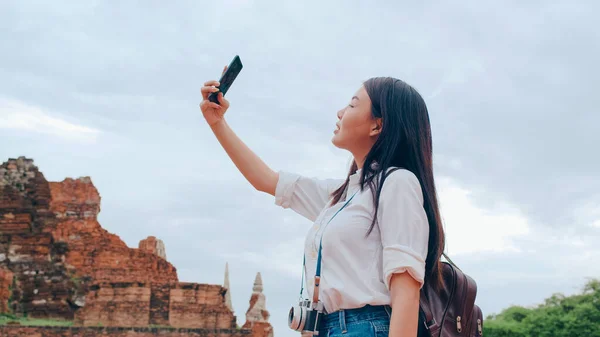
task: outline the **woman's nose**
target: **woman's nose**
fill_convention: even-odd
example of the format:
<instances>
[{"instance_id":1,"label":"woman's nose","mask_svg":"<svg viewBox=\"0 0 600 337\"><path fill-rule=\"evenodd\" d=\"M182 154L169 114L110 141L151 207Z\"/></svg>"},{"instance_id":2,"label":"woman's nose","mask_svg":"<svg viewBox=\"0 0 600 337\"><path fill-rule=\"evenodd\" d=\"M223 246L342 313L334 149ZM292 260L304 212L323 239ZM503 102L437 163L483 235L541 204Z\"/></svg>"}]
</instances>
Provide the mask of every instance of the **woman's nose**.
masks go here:
<instances>
[{"instance_id":1,"label":"woman's nose","mask_svg":"<svg viewBox=\"0 0 600 337\"><path fill-rule=\"evenodd\" d=\"M337 114L338 119L341 119L344 113L344 109L342 109L338 111Z\"/></svg>"}]
</instances>

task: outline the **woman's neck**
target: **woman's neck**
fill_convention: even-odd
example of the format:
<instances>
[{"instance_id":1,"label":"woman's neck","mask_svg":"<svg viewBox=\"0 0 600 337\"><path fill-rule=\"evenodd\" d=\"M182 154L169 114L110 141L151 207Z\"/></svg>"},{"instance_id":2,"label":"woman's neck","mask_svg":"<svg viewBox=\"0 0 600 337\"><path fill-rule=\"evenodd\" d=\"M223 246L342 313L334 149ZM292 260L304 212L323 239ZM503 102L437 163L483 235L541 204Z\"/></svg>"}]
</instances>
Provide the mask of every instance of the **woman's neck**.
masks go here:
<instances>
[{"instance_id":1,"label":"woman's neck","mask_svg":"<svg viewBox=\"0 0 600 337\"><path fill-rule=\"evenodd\" d=\"M366 154L362 155L364 154L357 155L359 154L353 154L355 164L356 164L358 170L362 169L363 168L366 156Z\"/></svg>"},{"instance_id":2,"label":"woman's neck","mask_svg":"<svg viewBox=\"0 0 600 337\"><path fill-rule=\"evenodd\" d=\"M364 164L364 160L360 160L356 159L356 158L355 156L354 161L357 167L357 170L361 170Z\"/></svg>"}]
</instances>

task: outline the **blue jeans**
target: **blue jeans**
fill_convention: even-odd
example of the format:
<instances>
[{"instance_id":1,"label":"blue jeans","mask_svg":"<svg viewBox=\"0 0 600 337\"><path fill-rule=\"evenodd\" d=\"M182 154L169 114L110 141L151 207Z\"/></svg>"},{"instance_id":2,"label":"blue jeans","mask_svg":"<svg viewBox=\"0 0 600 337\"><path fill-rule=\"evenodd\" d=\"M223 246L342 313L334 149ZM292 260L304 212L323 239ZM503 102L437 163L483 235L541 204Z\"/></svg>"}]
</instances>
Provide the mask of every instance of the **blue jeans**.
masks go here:
<instances>
[{"instance_id":1,"label":"blue jeans","mask_svg":"<svg viewBox=\"0 0 600 337\"><path fill-rule=\"evenodd\" d=\"M319 333L319 337L388 337L390 324L391 310L391 306L372 306L368 305L362 308L341 310L325 315L322 319Z\"/></svg>"}]
</instances>

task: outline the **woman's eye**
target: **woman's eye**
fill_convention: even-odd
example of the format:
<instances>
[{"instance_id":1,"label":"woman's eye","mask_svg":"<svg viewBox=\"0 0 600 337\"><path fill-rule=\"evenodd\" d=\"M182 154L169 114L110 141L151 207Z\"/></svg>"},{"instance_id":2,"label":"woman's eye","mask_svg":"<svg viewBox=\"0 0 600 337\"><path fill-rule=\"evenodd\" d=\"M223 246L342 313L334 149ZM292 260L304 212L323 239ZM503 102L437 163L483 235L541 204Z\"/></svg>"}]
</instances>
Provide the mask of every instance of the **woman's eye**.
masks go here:
<instances>
[{"instance_id":1,"label":"woman's eye","mask_svg":"<svg viewBox=\"0 0 600 337\"><path fill-rule=\"evenodd\" d=\"M354 106L350 104L348 105L350 108L354 108Z\"/></svg>"}]
</instances>

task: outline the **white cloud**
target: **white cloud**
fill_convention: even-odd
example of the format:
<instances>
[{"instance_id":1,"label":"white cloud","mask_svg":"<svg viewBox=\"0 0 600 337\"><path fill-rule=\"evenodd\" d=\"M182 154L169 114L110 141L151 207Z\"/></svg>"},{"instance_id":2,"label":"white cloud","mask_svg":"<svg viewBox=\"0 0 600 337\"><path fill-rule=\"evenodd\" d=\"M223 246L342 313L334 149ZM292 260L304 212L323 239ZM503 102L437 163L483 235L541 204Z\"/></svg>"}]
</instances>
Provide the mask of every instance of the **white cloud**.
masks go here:
<instances>
[{"instance_id":1,"label":"white cloud","mask_svg":"<svg viewBox=\"0 0 600 337\"><path fill-rule=\"evenodd\" d=\"M487 251L495 252L516 251L521 250L512 241L512 239L530 234L530 227L525 216L520 213L518 209L510 205L500 206L502 211L492 213L476 206L470 196L472 192L458 186L456 182L449 178L441 177L437 181L440 206L446 232L447 250L450 255L466 254Z\"/></svg>"},{"instance_id":2,"label":"white cloud","mask_svg":"<svg viewBox=\"0 0 600 337\"><path fill-rule=\"evenodd\" d=\"M69 140L95 142L100 132L99 130L85 126L72 123L62 119L52 116L36 106L29 105L25 103L10 99L6 99L0 98L0 129L9 129L41 133Z\"/></svg>"},{"instance_id":3,"label":"white cloud","mask_svg":"<svg viewBox=\"0 0 600 337\"><path fill-rule=\"evenodd\" d=\"M588 197L589 201L581 203L570 212L573 214L573 217L577 222L589 224L590 227L595 228L600 228L600 208L597 202L599 196L595 195L591 197Z\"/></svg>"},{"instance_id":4,"label":"white cloud","mask_svg":"<svg viewBox=\"0 0 600 337\"><path fill-rule=\"evenodd\" d=\"M241 261L259 266L263 268L275 271L293 278L299 276L302 269L301 261L304 237L300 237L292 240L285 241L271 245L267 245L259 252L251 251L232 252L220 255L226 260L233 261Z\"/></svg>"},{"instance_id":5,"label":"white cloud","mask_svg":"<svg viewBox=\"0 0 600 337\"><path fill-rule=\"evenodd\" d=\"M432 93L428 95L428 99L433 99L435 98L448 88L454 86L461 86L481 75L485 72L485 68L479 55L474 50L456 50L453 59L448 62L447 69L439 83Z\"/></svg>"},{"instance_id":6,"label":"white cloud","mask_svg":"<svg viewBox=\"0 0 600 337\"><path fill-rule=\"evenodd\" d=\"M428 98L434 137L439 192L450 255L480 286L478 301L486 312L498 311L508 305L537 303L555 291L567 291L588 276L600 274L600 268L588 261L599 260L600 223L598 157L591 155L598 141L596 108L600 103L585 79L593 73L600 49L592 18L598 3L590 1L565 8L482 4L404 6L393 2L374 7L364 2L293 3L228 0L207 7L196 2L157 7L120 6L116 16L114 6L65 6L53 2L51 7L0 4L0 21L15 29L0 30L0 37L9 52L1 55L0 92L11 99L21 97L26 103L0 101L0 142L11 145L0 148L5 159L22 153L32 155L42 172L57 179L83 174L92 176L103 198L101 224L134 246L148 234L164 239L170 261L179 269L181 281L222 282L225 258L229 261L236 312L244 313L255 272L264 270L265 292L277 337L296 335L286 326L286 309L300 282L302 244L309 222L290 211L276 209L270 197L252 191L205 125L198 109L200 84L216 76L235 53L240 55L246 67L228 96L232 104L227 120L238 135L274 169L285 169L312 176L337 177L345 175L348 155L329 143L337 109L344 104L364 78L390 74L411 83ZM92 151L77 151L78 140L95 140L99 133L86 118L103 123L102 139ZM44 146L51 137L75 140L58 147ZM17 142L13 130L28 135L45 135ZM565 111L573 111L572 118L565 118ZM563 83L584 83L572 87Z\"/></svg>"}]
</instances>

